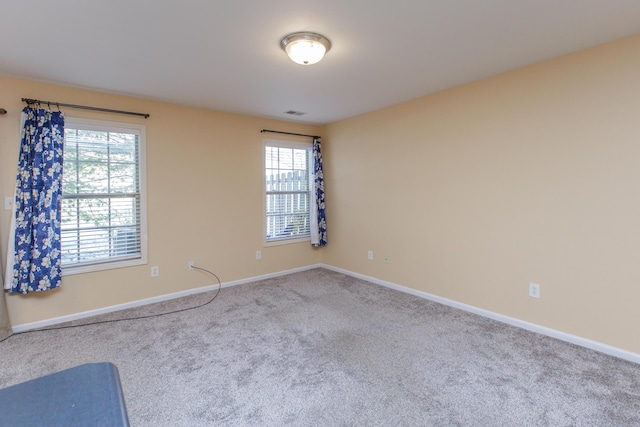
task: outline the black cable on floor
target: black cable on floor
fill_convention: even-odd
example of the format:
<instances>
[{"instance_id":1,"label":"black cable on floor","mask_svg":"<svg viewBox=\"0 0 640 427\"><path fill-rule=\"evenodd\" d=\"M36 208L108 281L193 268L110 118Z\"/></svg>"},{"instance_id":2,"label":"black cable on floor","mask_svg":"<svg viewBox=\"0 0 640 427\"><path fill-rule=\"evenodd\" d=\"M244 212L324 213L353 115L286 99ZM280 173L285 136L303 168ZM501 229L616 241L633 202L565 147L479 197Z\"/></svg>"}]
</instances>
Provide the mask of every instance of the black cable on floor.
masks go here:
<instances>
[{"instance_id":1,"label":"black cable on floor","mask_svg":"<svg viewBox=\"0 0 640 427\"><path fill-rule=\"evenodd\" d=\"M221 282L218 276L214 273L206 269L194 266L191 266L192 269L204 271L215 277L218 282L218 287L216 292L211 299L204 303L196 306L151 315L139 316L127 318L98 321L83 324L62 326L40 329L36 329L14 333L0 340L0 344L13 336L32 333L73 328L101 324L112 323L124 321L145 319L159 317L171 314L192 310L203 307L214 301L220 292L221 288Z\"/></svg>"}]
</instances>

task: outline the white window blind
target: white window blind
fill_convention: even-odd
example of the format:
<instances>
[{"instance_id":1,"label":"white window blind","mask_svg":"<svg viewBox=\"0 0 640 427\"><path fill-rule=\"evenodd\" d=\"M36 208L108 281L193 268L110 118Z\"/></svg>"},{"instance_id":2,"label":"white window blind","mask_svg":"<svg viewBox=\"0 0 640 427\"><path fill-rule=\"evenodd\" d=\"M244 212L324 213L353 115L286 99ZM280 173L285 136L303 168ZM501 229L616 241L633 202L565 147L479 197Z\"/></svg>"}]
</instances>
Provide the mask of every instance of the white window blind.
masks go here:
<instances>
[{"instance_id":1,"label":"white window blind","mask_svg":"<svg viewBox=\"0 0 640 427\"><path fill-rule=\"evenodd\" d=\"M266 140L265 145L265 190L266 242L287 241L293 239L309 239L310 233L310 188L311 144Z\"/></svg>"},{"instance_id":2,"label":"white window blind","mask_svg":"<svg viewBox=\"0 0 640 427\"><path fill-rule=\"evenodd\" d=\"M62 265L65 273L76 270L87 271L146 263L146 239L144 189L144 126L131 125L108 122L85 121L77 119L66 119L65 130L61 230Z\"/></svg>"}]
</instances>

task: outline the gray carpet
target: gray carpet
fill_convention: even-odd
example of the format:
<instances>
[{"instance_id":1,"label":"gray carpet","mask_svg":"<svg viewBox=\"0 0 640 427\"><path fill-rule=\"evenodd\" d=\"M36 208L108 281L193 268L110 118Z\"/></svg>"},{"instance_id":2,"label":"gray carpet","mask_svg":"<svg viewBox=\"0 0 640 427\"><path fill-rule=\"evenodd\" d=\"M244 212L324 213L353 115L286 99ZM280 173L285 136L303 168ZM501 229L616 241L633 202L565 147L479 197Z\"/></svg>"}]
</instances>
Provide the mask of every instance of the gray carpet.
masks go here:
<instances>
[{"instance_id":1,"label":"gray carpet","mask_svg":"<svg viewBox=\"0 0 640 427\"><path fill-rule=\"evenodd\" d=\"M224 289L213 303L198 309L162 317L13 336L0 345L0 388L85 363L111 361L119 368L130 420L133 426L289 425L360 426L640 426L640 366L327 270L318 269ZM98 320L183 308L208 300L213 294L208 293L102 316Z\"/></svg>"}]
</instances>

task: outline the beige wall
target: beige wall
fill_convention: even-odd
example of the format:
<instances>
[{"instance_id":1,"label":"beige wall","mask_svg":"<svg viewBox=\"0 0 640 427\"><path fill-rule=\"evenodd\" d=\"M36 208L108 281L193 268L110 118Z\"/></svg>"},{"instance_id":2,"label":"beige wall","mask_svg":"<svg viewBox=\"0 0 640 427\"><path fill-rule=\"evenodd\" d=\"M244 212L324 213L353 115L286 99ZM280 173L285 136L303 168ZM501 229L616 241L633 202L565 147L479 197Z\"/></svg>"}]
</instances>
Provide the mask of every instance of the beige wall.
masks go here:
<instances>
[{"instance_id":1,"label":"beige wall","mask_svg":"<svg viewBox=\"0 0 640 427\"><path fill-rule=\"evenodd\" d=\"M3 197L12 194L18 143L21 96L151 113L150 120L67 109L69 116L144 123L147 127L147 175L149 222L149 265L66 277L60 290L26 296L6 296L13 325L57 317L211 284L209 277L186 271L187 260L214 271L226 282L321 262L639 353L640 293L640 161L640 35L600 47L525 68L319 128L17 80L0 79L0 105L10 113L0 117L0 187ZM304 244L263 248L262 232L262 128L323 135L330 246L317 251ZM4 264L9 211L0 211L0 253ZM542 296L538 301L527 296L528 282L540 283ZM150 279L149 266L160 265L160 277ZM367 261L367 249L376 252L374 261ZM255 261L255 250L263 250L263 260Z\"/></svg>"},{"instance_id":2,"label":"beige wall","mask_svg":"<svg viewBox=\"0 0 640 427\"><path fill-rule=\"evenodd\" d=\"M634 352L640 354L640 309L640 54L640 35L480 81L329 125L323 131L330 247L325 254L325 263ZM540 283L541 299L528 298L528 283ZM367 261L367 250L374 250L374 261Z\"/></svg>"},{"instance_id":3,"label":"beige wall","mask_svg":"<svg viewBox=\"0 0 640 427\"><path fill-rule=\"evenodd\" d=\"M207 285L215 283L213 279L200 273L187 270L187 260L195 260L196 265L214 271L223 282L227 282L314 264L321 261L321 253L306 243L263 248L263 203L262 128L301 133L318 134L318 127L236 115L81 90L0 78L0 106L8 110L8 114L0 117L0 187L2 198L13 195L19 141L21 98L26 97L148 113L152 116L146 119L63 108L67 116L142 123L146 125L149 265L64 277L61 289L27 296L7 295L8 309L13 326L86 311ZM0 215L0 244L3 268L6 253L10 211L1 210ZM150 265L160 266L160 277L150 278ZM262 250L262 259L256 262L255 251Z\"/></svg>"}]
</instances>

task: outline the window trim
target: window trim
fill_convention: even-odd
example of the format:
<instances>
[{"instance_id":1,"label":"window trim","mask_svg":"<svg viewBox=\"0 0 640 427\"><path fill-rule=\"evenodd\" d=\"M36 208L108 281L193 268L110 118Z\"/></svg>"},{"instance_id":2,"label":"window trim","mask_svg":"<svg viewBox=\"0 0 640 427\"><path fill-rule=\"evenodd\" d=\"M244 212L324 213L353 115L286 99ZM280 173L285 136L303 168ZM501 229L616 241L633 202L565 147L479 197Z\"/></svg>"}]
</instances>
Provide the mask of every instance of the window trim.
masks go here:
<instances>
[{"instance_id":1,"label":"window trim","mask_svg":"<svg viewBox=\"0 0 640 427\"><path fill-rule=\"evenodd\" d=\"M138 151L139 155L138 164L138 176L140 192L140 250L141 254L140 258L119 260L114 258L110 258L90 264L62 267L62 276L80 274L149 264L148 263L147 206L146 165L146 126L141 124L118 122L70 117L65 117L65 128L76 128L99 131L116 132L128 133L133 131L139 135L139 142Z\"/></svg>"},{"instance_id":2,"label":"window trim","mask_svg":"<svg viewBox=\"0 0 640 427\"><path fill-rule=\"evenodd\" d=\"M263 206L262 210L263 226L263 243L264 247L278 246L283 245L310 242L312 236L292 237L284 237L267 239L267 220L266 209L267 205L266 172L266 146L276 146L281 148L304 149L312 156L313 144L306 142L283 140L267 139L263 139L262 152L262 156ZM312 176L312 159L310 159L309 170L309 178L311 184ZM310 183L309 192L310 198L312 187Z\"/></svg>"}]
</instances>

